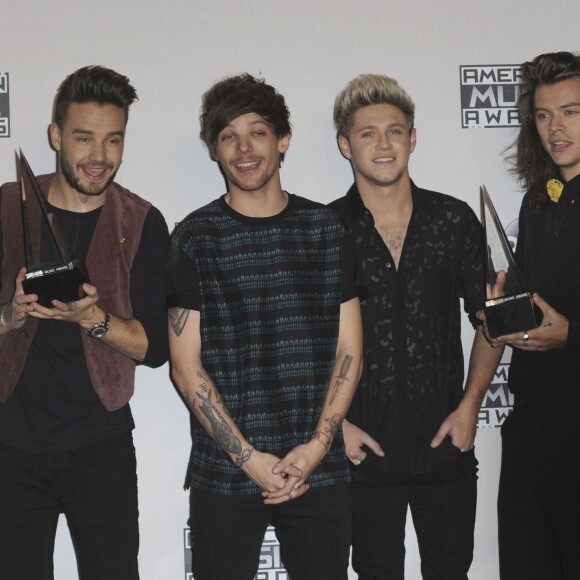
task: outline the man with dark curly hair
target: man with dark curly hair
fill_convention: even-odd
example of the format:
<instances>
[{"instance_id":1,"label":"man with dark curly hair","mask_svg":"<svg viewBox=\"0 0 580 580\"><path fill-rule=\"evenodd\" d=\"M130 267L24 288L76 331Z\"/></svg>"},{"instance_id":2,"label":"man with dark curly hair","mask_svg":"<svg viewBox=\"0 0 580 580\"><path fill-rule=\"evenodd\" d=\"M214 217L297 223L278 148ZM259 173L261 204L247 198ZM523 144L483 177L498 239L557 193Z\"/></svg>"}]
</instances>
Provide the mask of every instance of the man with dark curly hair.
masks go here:
<instances>
[{"instance_id":1,"label":"man with dark curly hair","mask_svg":"<svg viewBox=\"0 0 580 580\"><path fill-rule=\"evenodd\" d=\"M576 580L580 577L580 445L577 430L577 410L580 405L580 141L580 56L569 51L541 55L523 64L518 104L522 124L511 158L515 172L527 191L520 210L516 262L541 314L538 328L497 338L492 344L513 346L509 385L515 398L514 409L501 429L503 450L498 505L501 580Z\"/></svg>"}]
</instances>

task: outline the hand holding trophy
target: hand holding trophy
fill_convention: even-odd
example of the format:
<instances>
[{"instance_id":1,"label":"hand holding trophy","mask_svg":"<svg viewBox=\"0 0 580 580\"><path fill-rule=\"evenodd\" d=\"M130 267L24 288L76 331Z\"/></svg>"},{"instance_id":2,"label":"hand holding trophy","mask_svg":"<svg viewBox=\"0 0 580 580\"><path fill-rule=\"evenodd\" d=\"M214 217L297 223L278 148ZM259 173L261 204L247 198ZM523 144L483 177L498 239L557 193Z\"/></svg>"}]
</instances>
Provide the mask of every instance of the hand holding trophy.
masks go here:
<instances>
[{"instance_id":1,"label":"hand holding trophy","mask_svg":"<svg viewBox=\"0 0 580 580\"><path fill-rule=\"evenodd\" d=\"M509 242L485 186L481 186L480 190L482 210L482 222L484 227L486 243L485 268L486 292L486 298L484 310L489 337L494 338L516 332L525 332L538 326L534 311L534 303L530 292L525 290L520 273L518 272Z\"/></svg>"}]
</instances>

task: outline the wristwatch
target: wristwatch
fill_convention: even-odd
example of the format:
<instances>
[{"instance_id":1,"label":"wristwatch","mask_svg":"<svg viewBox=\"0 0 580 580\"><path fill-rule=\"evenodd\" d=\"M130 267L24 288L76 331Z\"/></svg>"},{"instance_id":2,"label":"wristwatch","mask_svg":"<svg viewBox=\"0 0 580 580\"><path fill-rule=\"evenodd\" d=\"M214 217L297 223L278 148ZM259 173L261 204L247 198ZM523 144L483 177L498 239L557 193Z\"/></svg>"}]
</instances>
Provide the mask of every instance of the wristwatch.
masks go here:
<instances>
[{"instance_id":1,"label":"wristwatch","mask_svg":"<svg viewBox=\"0 0 580 580\"><path fill-rule=\"evenodd\" d=\"M94 324L93 326L85 330L87 335L93 338L101 338L105 336L109 328L110 320L110 314L107 312L102 322Z\"/></svg>"}]
</instances>

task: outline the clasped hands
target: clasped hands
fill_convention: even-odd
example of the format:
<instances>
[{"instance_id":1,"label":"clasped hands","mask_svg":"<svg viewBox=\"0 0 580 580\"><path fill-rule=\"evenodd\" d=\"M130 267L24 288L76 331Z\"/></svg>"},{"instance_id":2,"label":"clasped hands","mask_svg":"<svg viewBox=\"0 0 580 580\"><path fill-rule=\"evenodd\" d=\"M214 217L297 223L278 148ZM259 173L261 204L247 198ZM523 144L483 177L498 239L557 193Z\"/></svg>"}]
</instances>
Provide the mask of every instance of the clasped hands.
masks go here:
<instances>
[{"instance_id":1,"label":"clasped hands","mask_svg":"<svg viewBox=\"0 0 580 580\"><path fill-rule=\"evenodd\" d=\"M264 503L272 505L283 503L301 496L308 491L309 485L305 482L327 452L326 448L317 441L311 440L310 442L297 446L282 459L268 453L262 453L255 449L249 460L243 464L242 468L246 473L263 491Z\"/></svg>"}]
</instances>

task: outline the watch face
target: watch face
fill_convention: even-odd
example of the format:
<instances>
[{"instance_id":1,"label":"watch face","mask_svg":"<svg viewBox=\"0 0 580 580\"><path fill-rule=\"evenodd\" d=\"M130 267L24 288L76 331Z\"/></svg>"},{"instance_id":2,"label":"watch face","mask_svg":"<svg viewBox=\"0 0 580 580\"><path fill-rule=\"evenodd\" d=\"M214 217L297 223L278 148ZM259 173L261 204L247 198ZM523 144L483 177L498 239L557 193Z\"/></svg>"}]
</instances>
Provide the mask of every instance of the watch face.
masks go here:
<instances>
[{"instance_id":1,"label":"watch face","mask_svg":"<svg viewBox=\"0 0 580 580\"><path fill-rule=\"evenodd\" d=\"M103 337L106 333L107 332L107 328L103 327L102 325L91 330L90 335L90 336L95 338L99 338Z\"/></svg>"}]
</instances>

